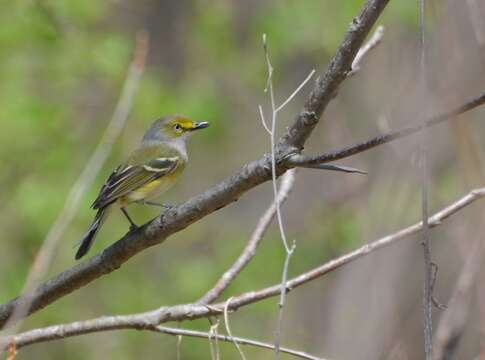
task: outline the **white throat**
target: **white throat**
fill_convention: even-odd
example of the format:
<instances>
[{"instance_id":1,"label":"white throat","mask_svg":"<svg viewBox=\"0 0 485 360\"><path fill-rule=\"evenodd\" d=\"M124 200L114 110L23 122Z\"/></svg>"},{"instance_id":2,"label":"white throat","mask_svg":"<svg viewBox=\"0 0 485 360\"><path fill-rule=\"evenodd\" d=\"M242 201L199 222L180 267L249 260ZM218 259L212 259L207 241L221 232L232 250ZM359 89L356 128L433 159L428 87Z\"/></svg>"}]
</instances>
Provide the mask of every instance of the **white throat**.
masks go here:
<instances>
[{"instance_id":1,"label":"white throat","mask_svg":"<svg viewBox=\"0 0 485 360\"><path fill-rule=\"evenodd\" d=\"M189 161L188 160L188 157L186 143L187 138L184 136L181 137L177 138L168 142L167 143L172 147L176 149L181 155L185 162Z\"/></svg>"}]
</instances>

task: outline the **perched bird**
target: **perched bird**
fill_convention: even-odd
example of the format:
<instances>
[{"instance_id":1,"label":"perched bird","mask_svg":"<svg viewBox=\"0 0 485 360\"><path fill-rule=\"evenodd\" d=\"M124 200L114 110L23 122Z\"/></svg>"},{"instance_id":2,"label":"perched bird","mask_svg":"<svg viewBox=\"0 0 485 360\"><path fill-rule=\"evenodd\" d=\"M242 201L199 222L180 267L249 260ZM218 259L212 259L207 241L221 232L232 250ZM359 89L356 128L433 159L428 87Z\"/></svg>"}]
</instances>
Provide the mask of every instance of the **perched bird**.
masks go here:
<instances>
[{"instance_id":1,"label":"perched bird","mask_svg":"<svg viewBox=\"0 0 485 360\"><path fill-rule=\"evenodd\" d=\"M99 229L103 223L109 211L115 205L119 207L130 223L132 230L137 227L130 217L126 210L126 206L131 203L164 206L160 204L150 201L160 195L173 185L184 169L188 161L186 146L187 139L192 132L209 126L209 122L196 122L182 116L175 115L162 118L156 121L146 132L139 148L133 152L126 162L114 170L101 189L98 196L92 206L97 212L92 224L87 232L81 240L75 258L79 259L87 253L92 245Z\"/></svg>"}]
</instances>

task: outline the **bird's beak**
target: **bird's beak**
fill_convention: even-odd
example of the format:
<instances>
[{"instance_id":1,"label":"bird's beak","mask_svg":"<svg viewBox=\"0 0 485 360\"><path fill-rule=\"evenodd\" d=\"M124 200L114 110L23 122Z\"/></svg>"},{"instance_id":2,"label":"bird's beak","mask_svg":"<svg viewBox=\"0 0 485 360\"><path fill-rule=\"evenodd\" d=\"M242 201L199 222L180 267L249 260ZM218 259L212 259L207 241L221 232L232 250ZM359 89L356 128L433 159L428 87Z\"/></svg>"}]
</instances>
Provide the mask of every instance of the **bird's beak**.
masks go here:
<instances>
[{"instance_id":1,"label":"bird's beak","mask_svg":"<svg viewBox=\"0 0 485 360\"><path fill-rule=\"evenodd\" d=\"M192 131L206 128L210 125L209 124L208 122L197 122L193 125L195 126L191 129Z\"/></svg>"}]
</instances>

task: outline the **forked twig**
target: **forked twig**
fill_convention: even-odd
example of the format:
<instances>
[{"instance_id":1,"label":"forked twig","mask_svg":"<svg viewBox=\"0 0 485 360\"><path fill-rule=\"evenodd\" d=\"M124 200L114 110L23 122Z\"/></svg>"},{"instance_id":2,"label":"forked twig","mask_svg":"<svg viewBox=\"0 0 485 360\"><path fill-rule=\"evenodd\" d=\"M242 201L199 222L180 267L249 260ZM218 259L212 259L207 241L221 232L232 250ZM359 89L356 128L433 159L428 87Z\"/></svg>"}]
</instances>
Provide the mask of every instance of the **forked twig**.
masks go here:
<instances>
[{"instance_id":1,"label":"forked twig","mask_svg":"<svg viewBox=\"0 0 485 360\"><path fill-rule=\"evenodd\" d=\"M273 69L270 59L266 34L263 34L262 40L268 75L267 79L267 83L265 91L269 92L271 107L271 126L268 128L261 105L259 109L262 123L269 135L271 148L271 167L273 192L277 221L281 239L286 253L283 269L282 276L280 298L278 312L278 319L275 331L275 351L276 359L279 359L279 352L281 340L281 332L283 311L286 293L285 287L290 259L293 254L296 247L296 243L289 247L285 232L280 206L280 202L277 182L275 137L277 118L278 112L282 110L296 95L312 77L316 70L312 70L302 83L292 93L281 105L276 106L272 79Z\"/></svg>"},{"instance_id":2,"label":"forked twig","mask_svg":"<svg viewBox=\"0 0 485 360\"><path fill-rule=\"evenodd\" d=\"M202 297L196 302L199 304L209 304L216 300L220 295L232 282L235 278L247 265L256 254L257 248L262 240L265 233L275 216L276 210L276 203L273 199L272 203L259 220L245 247L237 259L229 269L223 274L212 288ZM278 198L280 205L286 200L293 187L295 179L295 170L293 169L288 171L282 176L281 185L279 189Z\"/></svg>"},{"instance_id":3,"label":"forked twig","mask_svg":"<svg viewBox=\"0 0 485 360\"><path fill-rule=\"evenodd\" d=\"M118 316L110 316L35 329L6 338L0 338L0 350L8 347L10 343L14 342L18 348L37 343L56 340L89 333L122 329L137 329L141 330L150 328L150 324L156 325L170 321L178 321L206 317L223 313L224 306L228 303L224 302L209 306L193 305L178 305L170 307L162 307L153 311L137 314ZM420 232L423 223L419 222L382 238L367 244L355 250L336 258L287 281L286 288L290 290L303 285L358 259ZM485 196L485 188L480 188L472 191L448 206L442 209L429 218L430 227L436 227L442 224L444 220L457 213L464 208ZM248 292L233 298L227 307L229 311L272 297L280 295L280 283L266 288ZM236 338L239 344L243 344L240 338Z\"/></svg>"}]
</instances>

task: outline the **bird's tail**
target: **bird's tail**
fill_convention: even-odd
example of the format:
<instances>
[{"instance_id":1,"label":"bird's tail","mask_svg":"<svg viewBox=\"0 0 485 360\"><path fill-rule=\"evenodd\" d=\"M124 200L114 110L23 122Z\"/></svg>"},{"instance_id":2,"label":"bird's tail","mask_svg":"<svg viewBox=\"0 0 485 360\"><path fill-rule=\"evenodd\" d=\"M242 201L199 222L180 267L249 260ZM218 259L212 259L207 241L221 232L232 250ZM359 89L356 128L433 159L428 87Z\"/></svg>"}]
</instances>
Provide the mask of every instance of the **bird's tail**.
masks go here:
<instances>
[{"instance_id":1,"label":"bird's tail","mask_svg":"<svg viewBox=\"0 0 485 360\"><path fill-rule=\"evenodd\" d=\"M80 241L80 243L77 253L76 251L75 259L77 260L84 256L88 252L92 245L95 239L99 229L103 223L107 214L107 208L102 208L98 210L98 211L94 219L92 224L87 232L84 236Z\"/></svg>"}]
</instances>

